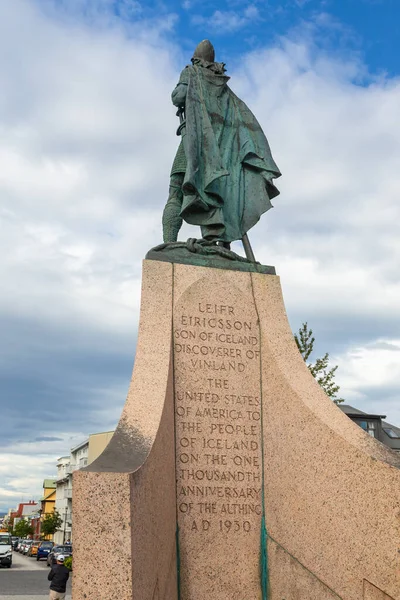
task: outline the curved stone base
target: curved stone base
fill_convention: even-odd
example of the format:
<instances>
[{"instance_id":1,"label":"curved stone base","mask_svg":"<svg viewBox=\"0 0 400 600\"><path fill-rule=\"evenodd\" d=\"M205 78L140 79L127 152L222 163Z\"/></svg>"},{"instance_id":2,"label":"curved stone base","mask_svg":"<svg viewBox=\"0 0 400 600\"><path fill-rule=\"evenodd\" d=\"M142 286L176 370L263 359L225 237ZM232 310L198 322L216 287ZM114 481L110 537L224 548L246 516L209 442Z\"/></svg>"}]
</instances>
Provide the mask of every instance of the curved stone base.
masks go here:
<instances>
[{"instance_id":1,"label":"curved stone base","mask_svg":"<svg viewBox=\"0 0 400 600\"><path fill-rule=\"evenodd\" d=\"M400 492L400 457L367 435L334 405L311 376L298 351L287 320L278 276L148 260L144 262L141 318L134 372L122 418L106 451L87 469L74 473L74 559L73 600L267 600L400 600L399 536Z\"/></svg>"}]
</instances>

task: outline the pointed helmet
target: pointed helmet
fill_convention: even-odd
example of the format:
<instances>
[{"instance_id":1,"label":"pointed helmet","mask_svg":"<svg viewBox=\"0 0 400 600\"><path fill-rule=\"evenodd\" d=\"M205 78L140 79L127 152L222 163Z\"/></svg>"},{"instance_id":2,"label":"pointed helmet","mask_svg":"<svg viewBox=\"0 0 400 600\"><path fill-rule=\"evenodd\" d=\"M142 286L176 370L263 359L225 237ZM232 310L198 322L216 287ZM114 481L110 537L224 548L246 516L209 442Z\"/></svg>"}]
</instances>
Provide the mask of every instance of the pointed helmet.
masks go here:
<instances>
[{"instance_id":1,"label":"pointed helmet","mask_svg":"<svg viewBox=\"0 0 400 600\"><path fill-rule=\"evenodd\" d=\"M199 58L204 60L208 62L215 62L215 52L214 48L212 44L209 40L204 40L199 43L194 52L193 58Z\"/></svg>"}]
</instances>

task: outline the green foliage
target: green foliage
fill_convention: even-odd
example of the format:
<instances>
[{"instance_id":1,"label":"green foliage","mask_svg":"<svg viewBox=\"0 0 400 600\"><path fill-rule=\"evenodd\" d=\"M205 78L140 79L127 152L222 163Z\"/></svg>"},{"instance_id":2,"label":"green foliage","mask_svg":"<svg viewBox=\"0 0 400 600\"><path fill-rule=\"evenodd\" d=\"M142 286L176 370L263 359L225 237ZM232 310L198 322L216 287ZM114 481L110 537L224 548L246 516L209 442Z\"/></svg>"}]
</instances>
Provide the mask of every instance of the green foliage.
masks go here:
<instances>
[{"instance_id":1,"label":"green foliage","mask_svg":"<svg viewBox=\"0 0 400 600\"><path fill-rule=\"evenodd\" d=\"M72 556L67 556L64 561L64 565L70 570L72 571L72 560L73 562Z\"/></svg>"},{"instance_id":2,"label":"green foliage","mask_svg":"<svg viewBox=\"0 0 400 600\"><path fill-rule=\"evenodd\" d=\"M54 512L46 514L41 524L41 534L44 536L52 535L60 528L62 523L62 519L58 511L54 510Z\"/></svg>"},{"instance_id":3,"label":"green foliage","mask_svg":"<svg viewBox=\"0 0 400 600\"><path fill-rule=\"evenodd\" d=\"M14 535L13 530L14 532L13 525L13 519L10 518L10 519L5 518L3 522L3 529L6 529L9 534Z\"/></svg>"},{"instance_id":4,"label":"green foliage","mask_svg":"<svg viewBox=\"0 0 400 600\"><path fill-rule=\"evenodd\" d=\"M313 376L328 396L332 399L334 403L339 404L345 400L336 396L341 387L335 383L335 376L338 365L329 369L329 354L327 353L321 358L317 358L314 363L310 362L306 365ZM305 362L307 362L313 352L315 339L312 330L308 328L307 322L304 322L300 328L297 334L294 335L297 346Z\"/></svg>"},{"instance_id":5,"label":"green foliage","mask_svg":"<svg viewBox=\"0 0 400 600\"><path fill-rule=\"evenodd\" d=\"M23 518L15 525L13 533L14 535L23 539L27 538L29 536L27 535L32 535L34 531L34 529L27 519Z\"/></svg>"}]
</instances>

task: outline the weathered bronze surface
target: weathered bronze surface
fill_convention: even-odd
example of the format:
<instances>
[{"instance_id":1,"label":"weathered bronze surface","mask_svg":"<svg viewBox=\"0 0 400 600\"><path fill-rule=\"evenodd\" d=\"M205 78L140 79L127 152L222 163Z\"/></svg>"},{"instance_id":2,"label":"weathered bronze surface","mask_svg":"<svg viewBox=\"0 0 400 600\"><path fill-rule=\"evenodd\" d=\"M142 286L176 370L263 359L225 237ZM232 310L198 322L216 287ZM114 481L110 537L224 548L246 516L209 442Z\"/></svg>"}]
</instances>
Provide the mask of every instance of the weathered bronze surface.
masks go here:
<instances>
[{"instance_id":1,"label":"weathered bronze surface","mask_svg":"<svg viewBox=\"0 0 400 600\"><path fill-rule=\"evenodd\" d=\"M232 240L243 240L248 230L256 224L262 214L271 208L271 199L280 194L272 180L280 176L280 172L272 157L268 142L257 120L245 103L234 94L227 84L229 79L225 74L225 64L214 62L214 47L207 39L196 48L191 64L183 70L178 83L172 94L172 103L177 106L180 123L177 134L183 137L172 165L169 195L163 216L163 242L176 242L183 219L190 224L199 225L203 238L214 243L219 242L228 247ZM254 261L248 241L245 237L247 257Z\"/></svg>"},{"instance_id":2,"label":"weathered bronze surface","mask_svg":"<svg viewBox=\"0 0 400 600\"><path fill-rule=\"evenodd\" d=\"M155 260L165 262L170 262L217 268L247 272L253 272L276 275L274 266L263 265L253 260L241 256L232 251L214 243L204 240L199 240L191 238L185 242L174 242L161 244L150 250L145 257L148 260Z\"/></svg>"}]
</instances>

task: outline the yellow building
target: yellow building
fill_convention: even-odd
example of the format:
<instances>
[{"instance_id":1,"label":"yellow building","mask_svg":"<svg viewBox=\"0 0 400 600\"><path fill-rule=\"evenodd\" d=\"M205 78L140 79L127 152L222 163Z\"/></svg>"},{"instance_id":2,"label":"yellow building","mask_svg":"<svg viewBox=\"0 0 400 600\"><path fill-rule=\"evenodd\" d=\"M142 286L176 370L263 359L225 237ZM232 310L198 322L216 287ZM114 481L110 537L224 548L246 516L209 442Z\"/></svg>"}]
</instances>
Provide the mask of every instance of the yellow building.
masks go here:
<instances>
[{"instance_id":1,"label":"yellow building","mask_svg":"<svg viewBox=\"0 0 400 600\"><path fill-rule=\"evenodd\" d=\"M56 494L56 478L52 479L45 479L43 482L43 496L41 499L41 520L42 522L47 514L52 514L55 508ZM53 537L47 535L45 539L50 539Z\"/></svg>"},{"instance_id":2,"label":"yellow building","mask_svg":"<svg viewBox=\"0 0 400 600\"><path fill-rule=\"evenodd\" d=\"M107 432L97 433L89 435L89 439L88 458L87 463L88 465L94 461L103 451L106 447L111 439L115 431L109 431Z\"/></svg>"}]
</instances>

